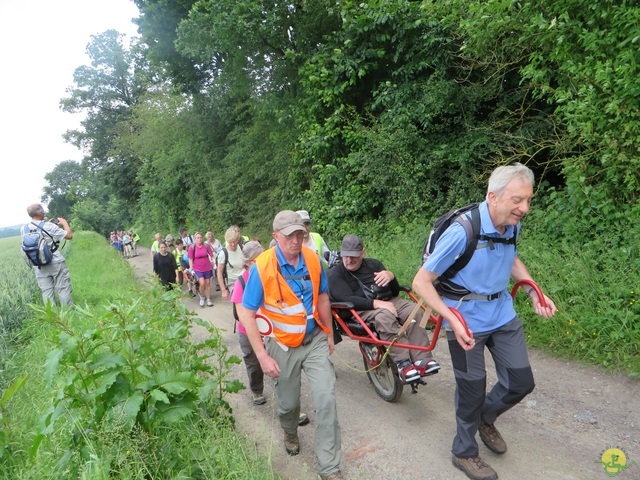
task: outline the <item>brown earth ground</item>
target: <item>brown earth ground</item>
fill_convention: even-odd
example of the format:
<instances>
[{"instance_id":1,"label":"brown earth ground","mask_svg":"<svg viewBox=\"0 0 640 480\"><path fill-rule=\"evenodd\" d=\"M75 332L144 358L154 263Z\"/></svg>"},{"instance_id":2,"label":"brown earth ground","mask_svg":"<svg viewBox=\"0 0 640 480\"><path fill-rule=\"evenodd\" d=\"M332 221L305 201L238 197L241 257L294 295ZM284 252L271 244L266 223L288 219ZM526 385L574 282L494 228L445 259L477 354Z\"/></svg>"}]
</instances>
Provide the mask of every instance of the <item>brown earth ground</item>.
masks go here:
<instances>
[{"instance_id":1,"label":"brown earth ground","mask_svg":"<svg viewBox=\"0 0 640 480\"><path fill-rule=\"evenodd\" d=\"M480 442L480 456L495 469L502 480L582 480L615 477L621 480L640 479L640 381L594 367L552 357L540 351L530 349L530 358L536 380L536 389L518 405L501 417L496 424L508 444L508 452L501 456L493 454ZM465 475L451 465L450 449L455 427L453 398L455 385L446 343L441 337L434 353L443 369L414 395L407 386L398 403L388 403L378 397L363 370L362 358L357 343L347 338L336 347L333 357L337 376L337 402L342 435L342 469L347 479L435 480L464 479ZM299 429L301 453L294 457L287 456L282 443L282 432L277 419L273 383L265 378L265 393L269 401L263 406L253 406L250 391L244 390L228 399L233 408L238 428L272 463L274 470L286 480L317 480L313 450L314 412L309 390L303 376L302 411L309 413L312 423ZM223 330L232 354L242 356L234 333L231 305L216 292L213 297L214 307L200 308L194 299L185 299L186 304L201 318ZM621 449L626 455L626 470L607 473L600 462L604 452L611 448ZM149 250L140 247L140 256L128 260L138 277L145 280L150 273L152 265ZM233 371L234 376L246 383L245 365L236 365ZM489 385L496 381L491 359L487 357ZM197 342L206 332L198 327L193 327L193 339Z\"/></svg>"}]
</instances>

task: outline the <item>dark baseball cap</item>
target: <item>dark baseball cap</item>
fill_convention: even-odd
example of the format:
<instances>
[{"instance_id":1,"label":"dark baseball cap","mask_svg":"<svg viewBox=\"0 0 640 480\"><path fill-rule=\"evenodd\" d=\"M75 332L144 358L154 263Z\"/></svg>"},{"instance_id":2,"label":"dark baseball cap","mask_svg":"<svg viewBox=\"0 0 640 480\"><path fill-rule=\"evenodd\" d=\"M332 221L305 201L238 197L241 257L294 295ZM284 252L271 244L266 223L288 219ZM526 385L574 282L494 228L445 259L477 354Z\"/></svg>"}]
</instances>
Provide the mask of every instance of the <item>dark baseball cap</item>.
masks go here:
<instances>
[{"instance_id":1,"label":"dark baseball cap","mask_svg":"<svg viewBox=\"0 0 640 480\"><path fill-rule=\"evenodd\" d=\"M349 234L343 238L341 249L341 257L357 257L361 255L364 249L363 243L360 237L355 235Z\"/></svg>"}]
</instances>

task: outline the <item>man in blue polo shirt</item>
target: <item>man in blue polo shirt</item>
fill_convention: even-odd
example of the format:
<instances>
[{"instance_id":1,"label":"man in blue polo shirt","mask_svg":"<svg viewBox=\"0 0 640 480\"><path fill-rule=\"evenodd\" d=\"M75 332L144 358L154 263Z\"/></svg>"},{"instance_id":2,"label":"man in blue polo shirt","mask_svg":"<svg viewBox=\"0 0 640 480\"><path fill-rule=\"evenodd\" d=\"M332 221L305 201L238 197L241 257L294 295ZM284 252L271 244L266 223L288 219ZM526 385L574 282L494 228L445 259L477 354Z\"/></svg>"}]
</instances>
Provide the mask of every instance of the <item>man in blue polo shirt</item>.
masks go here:
<instances>
[{"instance_id":1,"label":"man in blue polo shirt","mask_svg":"<svg viewBox=\"0 0 640 480\"><path fill-rule=\"evenodd\" d=\"M246 283L240 315L249 340L264 373L277 380L275 384L278 404L278 416L284 432L284 444L288 455L299 454L299 440L297 432L300 407L301 371L305 371L312 393L316 415L315 450L320 478L324 480L342 480L340 469L341 436L337 416L334 369L330 359L334 346L327 281L318 256L313 250L303 247L305 227L301 215L286 209L276 216L273 223L273 236L277 244L257 257ZM269 320L273 334L262 341L256 321L256 315Z\"/></svg>"},{"instance_id":2,"label":"man in blue polo shirt","mask_svg":"<svg viewBox=\"0 0 640 480\"><path fill-rule=\"evenodd\" d=\"M455 396L457 432L452 445L452 463L470 478L478 480L495 480L498 474L480 458L475 433L479 432L481 440L494 454L506 453L506 443L494 425L495 419L521 401L534 387L533 376L527 353L522 324L515 311L512 299L507 290L510 277L517 281L532 278L524 264L518 257L514 242L480 241L469 263L449 280L469 292L456 298L440 297L434 284L465 250L467 243L467 234L460 222L454 222L439 239L434 250L414 278L413 290L425 300L429 306L442 315L447 323L447 335L457 388ZM490 177L486 199L479 207L482 236L508 239L517 234L522 217L528 212L533 194L534 176L530 169L520 164L496 168ZM556 312L555 304L545 295L546 307L542 307L540 300L533 289L527 289L535 312L545 318L551 318ZM485 346L489 349L496 367L498 382L487 395L484 355ZM470 336L448 307L456 307L464 318L470 331Z\"/></svg>"}]
</instances>

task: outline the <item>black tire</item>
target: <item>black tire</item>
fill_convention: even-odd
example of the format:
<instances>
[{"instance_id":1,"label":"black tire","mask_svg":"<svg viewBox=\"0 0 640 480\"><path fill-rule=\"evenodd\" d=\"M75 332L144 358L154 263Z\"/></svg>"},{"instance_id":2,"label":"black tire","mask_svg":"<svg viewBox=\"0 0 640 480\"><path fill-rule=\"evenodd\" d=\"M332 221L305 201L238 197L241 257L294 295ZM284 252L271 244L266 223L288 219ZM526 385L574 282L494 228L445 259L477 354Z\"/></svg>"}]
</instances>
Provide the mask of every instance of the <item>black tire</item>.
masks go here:
<instances>
[{"instance_id":1,"label":"black tire","mask_svg":"<svg viewBox=\"0 0 640 480\"><path fill-rule=\"evenodd\" d=\"M378 395L387 402L394 403L400 399L403 391L403 384L398 376L396 365L388 355L383 362L375 368L371 369L371 364L377 357L380 348L380 355L384 355L384 351L383 347L378 347L374 345L360 342L364 365L370 381Z\"/></svg>"}]
</instances>

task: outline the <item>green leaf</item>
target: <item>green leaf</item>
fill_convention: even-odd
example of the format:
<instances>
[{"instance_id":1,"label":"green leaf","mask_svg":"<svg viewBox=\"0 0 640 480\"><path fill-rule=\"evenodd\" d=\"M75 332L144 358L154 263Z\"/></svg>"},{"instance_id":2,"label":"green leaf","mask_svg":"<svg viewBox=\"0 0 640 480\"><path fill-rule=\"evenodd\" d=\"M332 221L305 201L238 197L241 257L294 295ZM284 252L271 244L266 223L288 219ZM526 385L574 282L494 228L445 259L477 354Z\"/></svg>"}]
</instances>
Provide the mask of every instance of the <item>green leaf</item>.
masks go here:
<instances>
[{"instance_id":1,"label":"green leaf","mask_svg":"<svg viewBox=\"0 0 640 480\"><path fill-rule=\"evenodd\" d=\"M37 452L42 441L45 437L45 435L41 434L37 434L34 438L33 442L30 448L29 449L29 456L31 460L35 459Z\"/></svg>"},{"instance_id":2,"label":"green leaf","mask_svg":"<svg viewBox=\"0 0 640 480\"><path fill-rule=\"evenodd\" d=\"M144 400L144 395L140 392L136 391L127 399L121 404L120 403L122 415L125 419L133 424L139 412Z\"/></svg>"},{"instance_id":3,"label":"green leaf","mask_svg":"<svg viewBox=\"0 0 640 480\"><path fill-rule=\"evenodd\" d=\"M126 365L126 360L123 356L109 352L104 352L96 355L93 363L93 367L96 368L102 367L111 368L118 366Z\"/></svg>"},{"instance_id":4,"label":"green leaf","mask_svg":"<svg viewBox=\"0 0 640 480\"><path fill-rule=\"evenodd\" d=\"M240 381L236 379L237 380L226 381L225 384L225 391L229 393L237 393L237 392L246 388L244 384Z\"/></svg>"},{"instance_id":5,"label":"green leaf","mask_svg":"<svg viewBox=\"0 0 640 480\"><path fill-rule=\"evenodd\" d=\"M171 403L171 401L167 395L161 390L157 389L155 389L150 392L150 396L159 401L163 403L167 404Z\"/></svg>"},{"instance_id":6,"label":"green leaf","mask_svg":"<svg viewBox=\"0 0 640 480\"><path fill-rule=\"evenodd\" d=\"M45 363L45 380L49 386L53 384L53 379L57 372L59 363L61 358L62 358L63 352L61 349L57 348L50 351L47 355Z\"/></svg>"},{"instance_id":7,"label":"green leaf","mask_svg":"<svg viewBox=\"0 0 640 480\"><path fill-rule=\"evenodd\" d=\"M187 390L194 390L197 388L199 383L196 376L189 372L182 372L176 373L163 371L159 373L157 377L157 381L158 387L169 393L179 394Z\"/></svg>"},{"instance_id":8,"label":"green leaf","mask_svg":"<svg viewBox=\"0 0 640 480\"><path fill-rule=\"evenodd\" d=\"M211 379L207 379L204 383L198 390L198 396L200 402L204 402L211 398L211 396L217 392L218 384L215 380Z\"/></svg>"},{"instance_id":9,"label":"green leaf","mask_svg":"<svg viewBox=\"0 0 640 480\"><path fill-rule=\"evenodd\" d=\"M0 400L0 408L4 408L8 403L12 397L17 391L23 387L26 382L28 375L23 376L15 379L10 386L6 388Z\"/></svg>"},{"instance_id":10,"label":"green leaf","mask_svg":"<svg viewBox=\"0 0 640 480\"><path fill-rule=\"evenodd\" d=\"M190 398L185 398L167 405L159 404L158 407L157 418L169 423L177 422L196 411L197 407L194 401Z\"/></svg>"},{"instance_id":11,"label":"green leaf","mask_svg":"<svg viewBox=\"0 0 640 480\"><path fill-rule=\"evenodd\" d=\"M151 378L153 375L151 371L145 366L143 365L139 365L136 369L137 371L143 375L148 378Z\"/></svg>"},{"instance_id":12,"label":"green leaf","mask_svg":"<svg viewBox=\"0 0 640 480\"><path fill-rule=\"evenodd\" d=\"M117 378L121 373L120 369L116 369L114 370L101 372L92 377L92 379L95 383L94 388L95 394L100 395L104 393L113 385Z\"/></svg>"}]
</instances>

